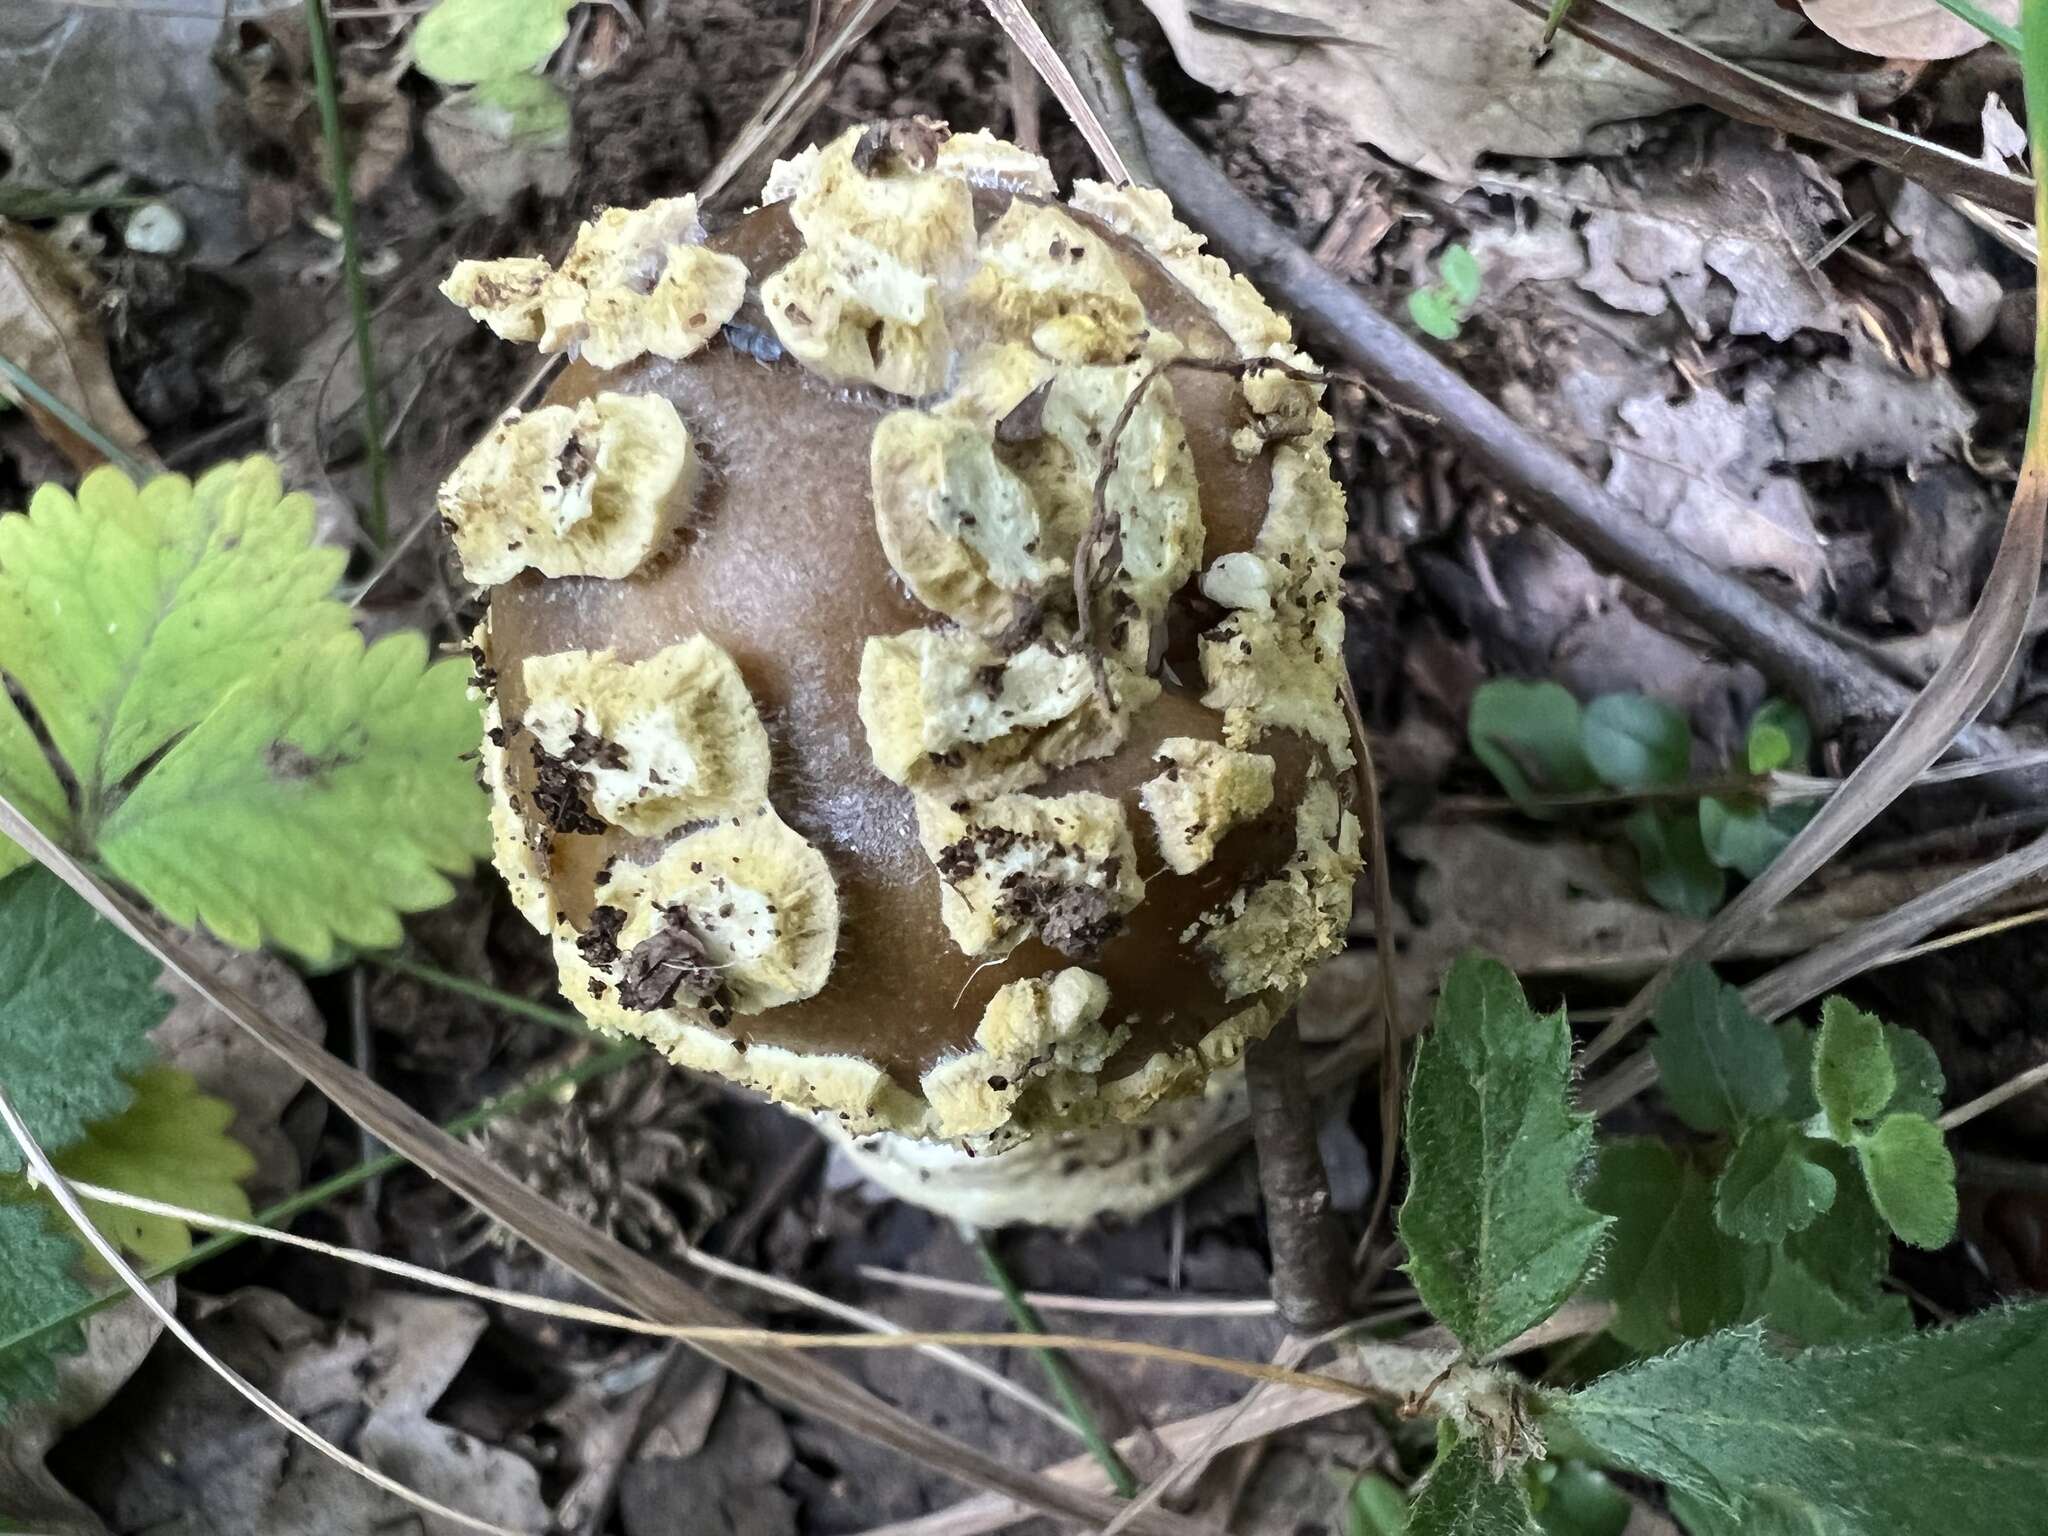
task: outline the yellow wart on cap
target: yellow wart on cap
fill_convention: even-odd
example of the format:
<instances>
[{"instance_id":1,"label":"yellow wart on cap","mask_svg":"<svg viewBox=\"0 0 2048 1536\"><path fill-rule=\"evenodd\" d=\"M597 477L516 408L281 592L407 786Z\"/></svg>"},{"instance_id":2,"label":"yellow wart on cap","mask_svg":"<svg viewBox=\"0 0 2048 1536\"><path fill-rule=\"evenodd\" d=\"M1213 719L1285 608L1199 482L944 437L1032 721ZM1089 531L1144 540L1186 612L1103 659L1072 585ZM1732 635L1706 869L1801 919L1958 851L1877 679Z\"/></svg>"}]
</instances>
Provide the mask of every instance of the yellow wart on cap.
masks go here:
<instances>
[{"instance_id":1,"label":"yellow wart on cap","mask_svg":"<svg viewBox=\"0 0 2048 1536\"><path fill-rule=\"evenodd\" d=\"M1153 821L1159 850L1168 868L1179 874L1190 874L1203 867L1214 856L1219 840L1235 827L1265 811L1272 804L1275 763L1271 757L1235 750L1198 738L1177 737L1162 742L1155 756L1169 765L1165 772L1147 781L1139 790L1140 802Z\"/></svg>"}]
</instances>

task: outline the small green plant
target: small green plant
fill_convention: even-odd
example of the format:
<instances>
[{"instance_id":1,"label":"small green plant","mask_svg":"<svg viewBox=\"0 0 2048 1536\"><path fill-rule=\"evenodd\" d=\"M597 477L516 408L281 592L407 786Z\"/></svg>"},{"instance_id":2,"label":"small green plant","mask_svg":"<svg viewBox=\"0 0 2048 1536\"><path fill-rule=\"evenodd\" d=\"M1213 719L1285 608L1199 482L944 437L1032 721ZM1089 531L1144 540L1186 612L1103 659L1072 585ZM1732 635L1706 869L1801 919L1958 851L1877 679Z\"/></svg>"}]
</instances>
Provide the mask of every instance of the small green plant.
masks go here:
<instances>
[{"instance_id":1,"label":"small green plant","mask_svg":"<svg viewBox=\"0 0 2048 1536\"><path fill-rule=\"evenodd\" d=\"M1410 293L1408 303L1410 317L1420 330L1439 340L1454 340L1460 335L1463 323L1477 303L1482 290L1482 275L1477 260L1466 246L1455 242L1443 251L1437 260L1437 282Z\"/></svg>"},{"instance_id":2,"label":"small green plant","mask_svg":"<svg viewBox=\"0 0 2048 1536\"><path fill-rule=\"evenodd\" d=\"M1684 714L1663 701L1632 693L1603 694L1584 706L1558 683L1494 680L1475 690L1468 716L1468 739L1474 752L1521 810L1543 820L1560 815L1558 801L1605 792L1650 795L1619 826L1634 849L1646 894L1663 908L1690 917L1710 917L1726 900L1730 872L1754 880L1813 814L1808 804L1772 804L1760 791L1744 787L1692 797L1670 794L1688 784L1693 754L1691 734ZM1773 772L1806 770L1812 747L1810 726L1795 705L1774 698L1760 707L1748 726L1742 761L1730 769L1759 784Z\"/></svg>"},{"instance_id":3,"label":"small green plant","mask_svg":"<svg viewBox=\"0 0 2048 1536\"><path fill-rule=\"evenodd\" d=\"M1936 1123L1942 1080L1924 1040L1831 997L1817 1035L1796 1021L1771 1028L1702 966L1680 976L1658 1012L1656 1054L1672 1109L1704 1139L1681 1148L1635 1138L1596 1145L1591 1121L1569 1104L1570 1037L1563 1013L1536 1014L1505 967L1476 954L1458 961L1444 982L1433 1028L1418 1048L1407 1113L1411 1184L1398 1223L1419 1297L1458 1339L1461 1355L1424 1396L1440 1418L1436 1458L1406 1510L1392 1510L1383 1488L1353 1487L1345 1518L1356 1536L1616 1532L1627 1509L1599 1467L1664 1482L1691 1536L1772 1530L1872 1536L1928 1527L1938 1508L1968 1508L1971 1530L2015 1536L2035 1530L2048 1481L2048 1403L2034 1387L2048 1359L2048 1304L2008 1307L1916 1334L1904 1301L1880 1292L1889 1232L1926 1247L1948 1242L1955 1230L1954 1170ZM1616 1302L1612 1336L1639 1359L1575 1387L1533 1386L1484 1360L1585 1288Z\"/></svg>"},{"instance_id":4,"label":"small green plant","mask_svg":"<svg viewBox=\"0 0 2048 1536\"><path fill-rule=\"evenodd\" d=\"M401 938L399 915L439 904L489 843L482 798L469 763L480 722L462 660L428 664L423 636L396 632L366 646L333 588L346 557L314 541L311 501L283 493L275 466L256 458L191 480L163 475L139 487L112 468L88 474L75 497L49 486L0 523L0 790L47 837L178 924L199 923L244 949L271 942L314 964L330 964L345 946L388 946ZM0 839L0 1076L34 1134L66 1176L223 1215L246 1217L250 1155L227 1134L233 1110L157 1059L150 1035L170 1008L153 960L14 844ZM73 1309L84 1259L72 1236L45 1222L13 1141L0 1139L0 1340ZM192 1245L184 1223L107 1207L93 1213L115 1241L152 1266L179 1261ZM48 1354L83 1337L66 1327L24 1350L0 1350L0 1407L52 1382Z\"/></svg>"},{"instance_id":5,"label":"small green plant","mask_svg":"<svg viewBox=\"0 0 2048 1536\"><path fill-rule=\"evenodd\" d=\"M457 108L473 120L496 123L503 139L556 141L567 137L570 119L568 101L552 83L536 74L568 37L568 16L577 0L442 0L419 21L413 36L414 62L422 74L456 91Z\"/></svg>"}]
</instances>

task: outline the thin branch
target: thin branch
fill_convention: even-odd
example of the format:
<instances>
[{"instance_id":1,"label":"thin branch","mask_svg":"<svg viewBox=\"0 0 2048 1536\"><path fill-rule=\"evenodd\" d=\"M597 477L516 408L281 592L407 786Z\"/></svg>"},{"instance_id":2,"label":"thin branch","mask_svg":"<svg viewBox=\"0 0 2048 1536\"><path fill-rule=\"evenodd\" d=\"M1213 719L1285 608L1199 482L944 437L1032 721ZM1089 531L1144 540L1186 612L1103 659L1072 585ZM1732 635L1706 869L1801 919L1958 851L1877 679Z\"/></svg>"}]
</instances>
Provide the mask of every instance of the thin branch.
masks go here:
<instances>
[{"instance_id":1,"label":"thin branch","mask_svg":"<svg viewBox=\"0 0 2048 1536\"><path fill-rule=\"evenodd\" d=\"M1937 1123L1944 1132L1950 1131L2048 1081L2048 1062L2024 1071L2005 1083L1945 1113Z\"/></svg>"},{"instance_id":2,"label":"thin branch","mask_svg":"<svg viewBox=\"0 0 2048 1536\"><path fill-rule=\"evenodd\" d=\"M1182 215L1204 230L1219 253L1315 330L1393 404L1434 418L1441 433L1474 467L1509 491L1519 509L1597 561L1624 576L1761 670L1802 705L1823 733L1848 720L1889 720L1903 711L1913 694L1903 684L1828 640L1742 582L1716 569L1595 484L1567 456L1513 420L1343 281L1321 267L1227 180L1201 150L1167 119L1134 80L1138 114L1163 186ZM1958 739L1958 750L1974 757L2017 750L2003 732L1974 726ZM2016 796L2033 793L2033 780L2011 788Z\"/></svg>"},{"instance_id":3,"label":"thin branch","mask_svg":"<svg viewBox=\"0 0 2048 1536\"><path fill-rule=\"evenodd\" d=\"M1148 187L1157 183L1136 119L1128 83L1100 0L1041 0L1052 45L1071 70L1078 87L1095 114L1101 130L1120 155L1128 178Z\"/></svg>"},{"instance_id":4,"label":"thin branch","mask_svg":"<svg viewBox=\"0 0 2048 1536\"><path fill-rule=\"evenodd\" d=\"M1290 1007L1264 1038L1251 1044L1245 1052L1245 1073L1272 1263L1273 1294L1281 1316L1299 1333L1318 1334L1340 1325L1346 1316L1349 1269L1330 1205L1327 1177L1317 1143L1317 1116L1305 1081L1296 1015Z\"/></svg>"}]
</instances>

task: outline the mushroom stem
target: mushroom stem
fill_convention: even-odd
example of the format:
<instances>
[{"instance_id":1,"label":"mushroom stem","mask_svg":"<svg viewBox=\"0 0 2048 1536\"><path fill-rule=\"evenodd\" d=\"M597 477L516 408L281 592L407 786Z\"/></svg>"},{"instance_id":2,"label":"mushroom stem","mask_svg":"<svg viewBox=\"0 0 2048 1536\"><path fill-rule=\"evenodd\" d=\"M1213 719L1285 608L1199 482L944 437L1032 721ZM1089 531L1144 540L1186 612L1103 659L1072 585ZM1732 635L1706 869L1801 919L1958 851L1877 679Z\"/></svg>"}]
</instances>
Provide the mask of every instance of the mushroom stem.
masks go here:
<instances>
[{"instance_id":1,"label":"mushroom stem","mask_svg":"<svg viewBox=\"0 0 2048 1536\"><path fill-rule=\"evenodd\" d=\"M1266 1210L1274 1300L1282 1316L1297 1333L1321 1334L1344 1321L1347 1265L1330 1200L1326 1174L1317 1144L1315 1107L1307 1088L1296 1016L1290 1008L1266 1037L1246 1050L1245 1069L1260 1180Z\"/></svg>"}]
</instances>

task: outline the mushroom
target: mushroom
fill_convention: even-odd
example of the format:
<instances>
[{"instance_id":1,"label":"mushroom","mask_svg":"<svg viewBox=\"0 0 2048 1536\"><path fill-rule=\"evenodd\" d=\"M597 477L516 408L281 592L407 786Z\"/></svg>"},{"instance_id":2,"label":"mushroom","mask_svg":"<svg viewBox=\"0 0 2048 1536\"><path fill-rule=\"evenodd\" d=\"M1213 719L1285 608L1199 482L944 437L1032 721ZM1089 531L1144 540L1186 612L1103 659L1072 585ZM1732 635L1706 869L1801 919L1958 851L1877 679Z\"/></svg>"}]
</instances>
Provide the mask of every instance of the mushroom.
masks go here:
<instances>
[{"instance_id":1,"label":"mushroom","mask_svg":"<svg viewBox=\"0 0 2048 1536\"><path fill-rule=\"evenodd\" d=\"M475 641L496 855L521 911L551 940L566 994L591 1023L812 1115L897 1193L969 1219L1067 1222L1154 1205L1192 1181L1245 1047L1266 1033L1345 934L1360 857L1341 682L1343 495L1332 479L1320 382L1280 316L1179 222L1160 192L1081 181L1064 202L1043 159L998 140L914 118L855 129L775 165L760 208L707 236L688 197L601 215L558 269L532 258L462 263L443 290L501 336L572 354L544 403L487 435L443 486L439 506L467 576L491 595Z\"/></svg>"}]
</instances>

